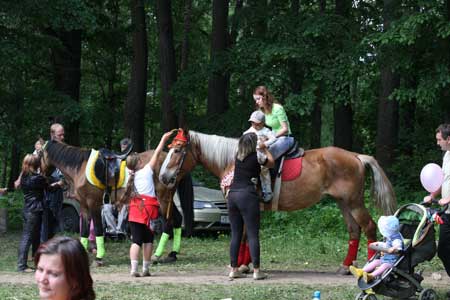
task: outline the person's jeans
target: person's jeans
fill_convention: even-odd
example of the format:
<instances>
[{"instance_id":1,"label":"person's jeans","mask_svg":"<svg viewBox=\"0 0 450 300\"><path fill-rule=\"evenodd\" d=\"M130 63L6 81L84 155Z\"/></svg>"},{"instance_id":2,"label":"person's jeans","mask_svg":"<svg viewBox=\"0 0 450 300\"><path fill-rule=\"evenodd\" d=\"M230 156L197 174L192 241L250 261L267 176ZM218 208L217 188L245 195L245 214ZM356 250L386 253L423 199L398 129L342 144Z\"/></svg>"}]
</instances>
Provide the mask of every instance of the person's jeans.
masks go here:
<instances>
[{"instance_id":1,"label":"person's jeans","mask_svg":"<svg viewBox=\"0 0 450 300\"><path fill-rule=\"evenodd\" d=\"M42 220L42 211L38 212L24 212L24 220L22 237L19 245L18 256L18 271L24 271L27 267L27 261L29 249L33 243L33 248L37 248L37 242L38 244Z\"/></svg>"},{"instance_id":2,"label":"person's jeans","mask_svg":"<svg viewBox=\"0 0 450 300\"><path fill-rule=\"evenodd\" d=\"M282 136L277 138L276 142L274 142L271 146L270 144L269 150L275 160L282 156L285 153L293 146L295 142L293 137Z\"/></svg>"},{"instance_id":3,"label":"person's jeans","mask_svg":"<svg viewBox=\"0 0 450 300\"><path fill-rule=\"evenodd\" d=\"M45 242L50 239L53 238L56 233L60 231L59 217L55 217L54 213L49 209L44 208L44 211L42 215L42 225L40 231L41 231L40 236L41 243Z\"/></svg>"}]
</instances>

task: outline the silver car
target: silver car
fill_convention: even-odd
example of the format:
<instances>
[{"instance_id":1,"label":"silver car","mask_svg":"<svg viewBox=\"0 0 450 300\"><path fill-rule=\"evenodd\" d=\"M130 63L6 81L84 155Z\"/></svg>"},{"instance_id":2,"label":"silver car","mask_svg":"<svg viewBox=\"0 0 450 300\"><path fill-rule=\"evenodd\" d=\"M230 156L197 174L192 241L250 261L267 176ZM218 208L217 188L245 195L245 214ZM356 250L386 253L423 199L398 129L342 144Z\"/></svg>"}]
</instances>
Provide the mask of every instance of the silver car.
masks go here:
<instances>
[{"instance_id":1,"label":"silver car","mask_svg":"<svg viewBox=\"0 0 450 300\"><path fill-rule=\"evenodd\" d=\"M216 231L223 230L229 230L230 226L226 202L221 191L219 190L193 185L194 199L194 230L209 230ZM182 214L182 212L177 192L174 197L174 203Z\"/></svg>"},{"instance_id":2,"label":"silver car","mask_svg":"<svg viewBox=\"0 0 450 300\"><path fill-rule=\"evenodd\" d=\"M194 222L193 229L198 231L203 230L219 231L224 230L229 230L230 227L226 202L221 191L215 189L211 189L201 186L193 185L194 199ZM80 210L80 205L78 201L74 199L66 198L64 200L62 213L61 226L64 231L73 232L79 232L79 228L80 220L79 216ZM177 192L174 197L174 203L182 214L178 194Z\"/></svg>"}]
</instances>

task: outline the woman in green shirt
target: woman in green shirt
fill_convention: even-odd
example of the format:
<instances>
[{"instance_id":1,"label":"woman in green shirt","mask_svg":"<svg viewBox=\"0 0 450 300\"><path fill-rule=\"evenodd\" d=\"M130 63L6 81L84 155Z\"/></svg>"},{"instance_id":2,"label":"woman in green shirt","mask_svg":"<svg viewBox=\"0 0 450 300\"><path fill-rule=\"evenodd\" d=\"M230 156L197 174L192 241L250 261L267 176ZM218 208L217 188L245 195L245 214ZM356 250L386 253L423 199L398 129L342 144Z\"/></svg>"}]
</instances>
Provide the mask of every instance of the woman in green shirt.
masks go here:
<instances>
[{"instance_id":1,"label":"woman in green shirt","mask_svg":"<svg viewBox=\"0 0 450 300\"><path fill-rule=\"evenodd\" d=\"M259 86L254 89L253 95L256 105L265 115L265 124L272 128L278 140L268 148L275 160L280 157L294 145L294 140L291 136L290 138L291 132L289 121L283 106L276 101L268 89L264 86Z\"/></svg>"}]
</instances>

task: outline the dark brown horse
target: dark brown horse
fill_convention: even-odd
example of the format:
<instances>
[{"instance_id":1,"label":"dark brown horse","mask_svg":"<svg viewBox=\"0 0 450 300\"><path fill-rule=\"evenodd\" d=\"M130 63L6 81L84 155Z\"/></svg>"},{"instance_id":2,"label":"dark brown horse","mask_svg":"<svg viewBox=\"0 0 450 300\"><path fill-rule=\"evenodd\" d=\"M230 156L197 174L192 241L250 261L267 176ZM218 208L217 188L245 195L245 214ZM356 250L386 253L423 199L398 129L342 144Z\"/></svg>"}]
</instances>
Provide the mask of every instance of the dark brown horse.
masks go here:
<instances>
[{"instance_id":1,"label":"dark brown horse","mask_svg":"<svg viewBox=\"0 0 450 300\"><path fill-rule=\"evenodd\" d=\"M44 174L48 174L51 167L56 167L63 173L73 192L74 197L79 201L82 215L81 230L81 236L86 239L89 234L89 224L88 220L93 219L96 237L101 237L104 235L101 217L101 210L103 202L104 189L95 186L90 183L86 177L85 171L88 160L91 153L90 149L79 148L55 141L48 141L42 152L42 169ZM163 215L166 216L176 190L175 186L168 188L158 181L158 172L166 153L161 153L155 172L154 177L155 186ZM153 154L153 149L139 154L142 163L144 164L149 162ZM114 203L121 199L125 189L121 188L111 194L111 202ZM98 253L104 253L104 249L97 249L97 259L100 262L103 256L99 256ZM104 247L101 244L96 247ZM169 211L169 219L171 211Z\"/></svg>"},{"instance_id":2,"label":"dark brown horse","mask_svg":"<svg viewBox=\"0 0 450 300\"><path fill-rule=\"evenodd\" d=\"M349 233L349 249L340 271L344 273L356 258L362 228L369 242L376 241L376 225L364 204L364 193L365 167L369 166L373 174L372 197L375 201L376 206L382 210L384 214L392 214L396 207L396 201L392 186L385 174L374 158L370 156L347 151L336 147L329 147L306 151L303 161L303 170L301 176L294 180L282 182L278 207L279 211L292 211L307 208L320 201L326 194L333 197L342 213ZM160 171L159 178L162 183L171 186L186 172L190 171L195 165L200 164L216 176L221 179L234 168L235 155L237 150L237 139L228 138L215 135L209 135L192 131L187 135L189 143L181 143L172 147L167 156Z\"/></svg>"}]
</instances>

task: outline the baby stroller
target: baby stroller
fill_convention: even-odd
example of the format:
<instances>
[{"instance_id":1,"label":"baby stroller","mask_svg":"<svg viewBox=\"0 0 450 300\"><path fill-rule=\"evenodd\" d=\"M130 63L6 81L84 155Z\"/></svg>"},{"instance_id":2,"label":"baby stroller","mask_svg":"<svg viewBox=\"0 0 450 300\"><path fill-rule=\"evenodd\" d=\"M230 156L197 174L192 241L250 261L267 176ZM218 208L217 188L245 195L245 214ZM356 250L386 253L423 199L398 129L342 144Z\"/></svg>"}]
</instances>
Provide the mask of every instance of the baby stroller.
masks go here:
<instances>
[{"instance_id":1,"label":"baby stroller","mask_svg":"<svg viewBox=\"0 0 450 300\"><path fill-rule=\"evenodd\" d=\"M392 268L387 269L381 276L375 278L372 282L366 283L362 277L358 279L358 286L363 291L356 296L355 300L377 300L376 294L382 295L398 299L407 299L418 295L418 300L432 300L437 299L437 294L433 289L429 289L421 287L421 282L423 278L419 272L415 272L414 269L419 263L430 260L435 256L436 248L434 224L430 219L430 213L428 209L421 204L405 204L396 211L395 216L399 219L400 227L400 231L404 239L404 249L395 263ZM381 257L379 251L372 259Z\"/></svg>"}]
</instances>

